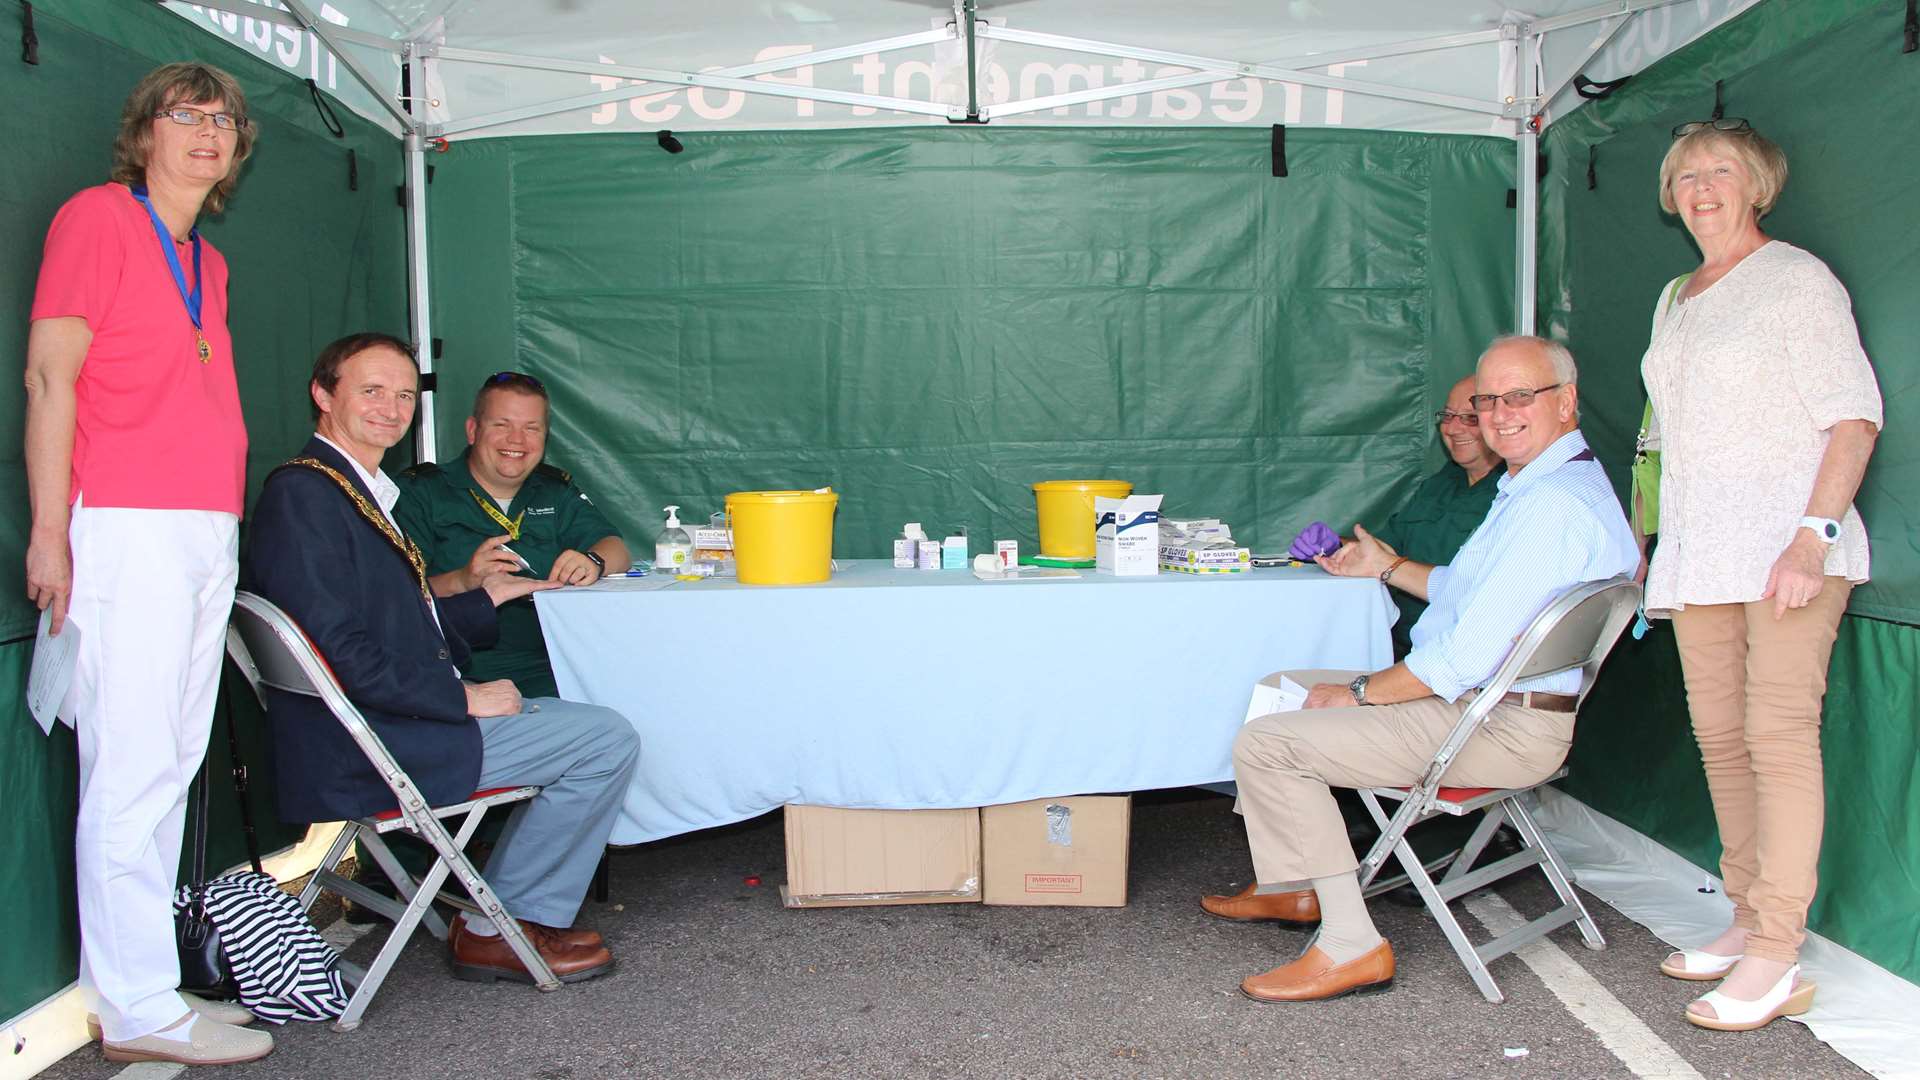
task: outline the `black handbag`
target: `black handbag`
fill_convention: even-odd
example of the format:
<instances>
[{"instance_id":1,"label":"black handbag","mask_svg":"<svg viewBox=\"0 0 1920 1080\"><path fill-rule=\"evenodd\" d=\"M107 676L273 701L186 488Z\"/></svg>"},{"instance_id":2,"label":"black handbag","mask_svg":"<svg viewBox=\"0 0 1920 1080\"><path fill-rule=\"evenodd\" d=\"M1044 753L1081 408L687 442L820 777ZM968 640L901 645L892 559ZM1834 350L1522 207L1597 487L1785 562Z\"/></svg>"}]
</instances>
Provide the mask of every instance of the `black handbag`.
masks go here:
<instances>
[{"instance_id":1,"label":"black handbag","mask_svg":"<svg viewBox=\"0 0 1920 1080\"><path fill-rule=\"evenodd\" d=\"M179 989L205 997L228 1000L238 995L231 969L222 950L219 932L206 911L206 839L208 815L209 760L205 758L194 785L196 793L192 798L194 818L188 903L175 912L175 927L180 976ZM262 871L248 797L247 771L241 759L233 717L229 709L227 716L228 739L233 763L233 775L250 862L254 872Z\"/></svg>"}]
</instances>

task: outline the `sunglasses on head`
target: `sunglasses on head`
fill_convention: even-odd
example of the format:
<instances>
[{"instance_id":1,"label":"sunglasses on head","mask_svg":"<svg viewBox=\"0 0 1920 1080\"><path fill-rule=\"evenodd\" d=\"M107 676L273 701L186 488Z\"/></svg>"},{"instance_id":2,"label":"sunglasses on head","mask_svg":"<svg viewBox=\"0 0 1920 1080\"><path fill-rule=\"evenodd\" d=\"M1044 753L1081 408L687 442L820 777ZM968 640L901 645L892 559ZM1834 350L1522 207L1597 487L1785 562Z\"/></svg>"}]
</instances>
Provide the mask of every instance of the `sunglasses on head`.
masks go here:
<instances>
[{"instance_id":1,"label":"sunglasses on head","mask_svg":"<svg viewBox=\"0 0 1920 1080\"><path fill-rule=\"evenodd\" d=\"M1706 129L1722 132L1735 132L1751 130L1751 125L1746 118L1727 117L1683 123L1673 128L1673 138L1678 139Z\"/></svg>"},{"instance_id":2,"label":"sunglasses on head","mask_svg":"<svg viewBox=\"0 0 1920 1080\"><path fill-rule=\"evenodd\" d=\"M544 391L544 385L541 380L530 374L510 370L495 373L485 380L484 385L488 387L507 386L523 386L538 391Z\"/></svg>"}]
</instances>

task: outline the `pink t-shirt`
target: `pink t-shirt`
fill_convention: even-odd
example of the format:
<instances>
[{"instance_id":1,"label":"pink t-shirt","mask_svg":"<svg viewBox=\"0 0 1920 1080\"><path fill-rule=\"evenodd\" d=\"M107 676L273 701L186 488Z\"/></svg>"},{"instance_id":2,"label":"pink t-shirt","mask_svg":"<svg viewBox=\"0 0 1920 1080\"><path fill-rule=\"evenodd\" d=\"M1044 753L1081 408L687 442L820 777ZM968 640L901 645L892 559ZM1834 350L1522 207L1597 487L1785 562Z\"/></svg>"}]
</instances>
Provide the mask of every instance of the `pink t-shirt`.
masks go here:
<instances>
[{"instance_id":1,"label":"pink t-shirt","mask_svg":"<svg viewBox=\"0 0 1920 1080\"><path fill-rule=\"evenodd\" d=\"M247 439L240 407L227 316L228 268L221 254L202 238L202 327L213 354L205 364L199 359L194 329L147 212L125 185L110 183L80 191L57 212L48 233L31 318L81 317L94 335L76 383L77 414L72 467L72 495L91 507L215 510L240 515L243 505ZM192 244L174 243L190 289L193 275Z\"/></svg>"}]
</instances>

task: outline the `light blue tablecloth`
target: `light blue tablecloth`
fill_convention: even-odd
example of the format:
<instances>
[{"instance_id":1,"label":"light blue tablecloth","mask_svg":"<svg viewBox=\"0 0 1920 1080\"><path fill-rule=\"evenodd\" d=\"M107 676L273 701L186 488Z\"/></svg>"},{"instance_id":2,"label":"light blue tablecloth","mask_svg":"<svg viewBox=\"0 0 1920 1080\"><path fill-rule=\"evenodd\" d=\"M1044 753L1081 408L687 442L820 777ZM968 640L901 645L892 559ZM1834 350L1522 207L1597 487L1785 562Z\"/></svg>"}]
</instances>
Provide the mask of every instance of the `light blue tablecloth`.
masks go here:
<instances>
[{"instance_id":1,"label":"light blue tablecloth","mask_svg":"<svg viewBox=\"0 0 1920 1080\"><path fill-rule=\"evenodd\" d=\"M1309 565L1206 578L1174 574L1125 579L1092 573L1066 581L980 582L968 571L894 570L888 561L843 561L831 583L801 587L754 587L719 578L641 590L634 581L536 594L561 696L616 708L642 736L642 758L611 842L635 843L751 818L790 802L881 808L968 807L1071 794L1155 789L1231 780L1230 748L1257 678L1288 668L1382 669L1391 662L1389 629L1396 611L1373 579L1336 579Z\"/></svg>"}]
</instances>

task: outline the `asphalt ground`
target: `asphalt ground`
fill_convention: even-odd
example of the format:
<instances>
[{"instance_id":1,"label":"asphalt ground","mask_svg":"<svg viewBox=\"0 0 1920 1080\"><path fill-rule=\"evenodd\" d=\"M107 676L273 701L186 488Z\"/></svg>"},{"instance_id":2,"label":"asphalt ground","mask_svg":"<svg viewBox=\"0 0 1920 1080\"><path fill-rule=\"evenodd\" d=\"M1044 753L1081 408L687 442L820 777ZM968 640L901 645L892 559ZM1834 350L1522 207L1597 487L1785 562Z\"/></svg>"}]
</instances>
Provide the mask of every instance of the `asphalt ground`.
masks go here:
<instances>
[{"instance_id":1,"label":"asphalt ground","mask_svg":"<svg viewBox=\"0 0 1920 1080\"><path fill-rule=\"evenodd\" d=\"M610 1077L1285 1077L1290 1078L1625 1077L1637 1075L1516 955L1492 965L1508 1001L1485 1003L1424 911L1376 899L1373 914L1398 955L1397 981L1389 992L1308 1005L1257 1004L1238 993L1238 980L1293 958L1307 935L1275 925L1223 923L1197 908L1199 893L1237 888L1251 873L1242 830L1227 798L1187 789L1136 798L1129 905L1119 909L989 907L977 904L790 910L780 906L784 837L779 815L614 852L611 901L584 907L580 923L600 928L619 961L614 974L545 995L523 985L462 983L450 977L443 946L422 933L407 949L357 1032L304 1023L275 1029L276 1051L260 1062L218 1070L229 1078L522 1078L564 1080ZM1866 1076L1795 1023L1779 1021L1758 1032L1727 1035L1685 1023L1684 1006L1705 987L1660 977L1655 968L1667 949L1645 931L1588 896L1610 947L1590 952L1570 925L1548 939L1685 1062L1665 1075L1816 1078ZM58 1080L94 1080L121 1070L86 1046L41 1075ZM1546 910L1552 895L1536 873L1498 890L1522 914ZM384 930L375 930L348 951L365 964Z\"/></svg>"}]
</instances>

